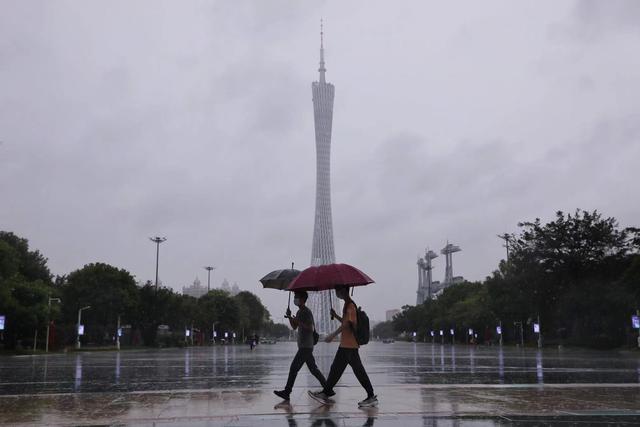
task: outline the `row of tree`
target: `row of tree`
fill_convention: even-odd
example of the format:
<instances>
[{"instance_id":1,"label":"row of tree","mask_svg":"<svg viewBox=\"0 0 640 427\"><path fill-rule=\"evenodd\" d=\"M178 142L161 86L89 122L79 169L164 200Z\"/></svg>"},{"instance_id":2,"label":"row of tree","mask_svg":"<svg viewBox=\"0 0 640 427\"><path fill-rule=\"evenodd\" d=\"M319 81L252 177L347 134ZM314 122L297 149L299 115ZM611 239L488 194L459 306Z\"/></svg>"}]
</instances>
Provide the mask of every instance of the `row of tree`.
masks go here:
<instances>
[{"instance_id":1,"label":"row of tree","mask_svg":"<svg viewBox=\"0 0 640 427\"><path fill-rule=\"evenodd\" d=\"M373 331L374 336L393 337L399 334L417 332L417 338L431 340L431 330L436 331L436 342L440 341L439 331L443 329L446 340L450 342L450 329L454 329L456 338L463 342L469 340L468 330L472 328L476 341L497 341L499 337L495 327L501 324L503 340L515 342L536 340L538 335L533 332L533 324L540 321L542 336L546 343L556 342L601 348L611 348L635 342L638 333L632 329L631 317L640 307L640 229L632 227L621 229L614 217L606 218L596 211L588 212L578 210L573 214L557 212L554 220L544 224L539 220L519 223L520 233L507 236L509 259L501 261L499 268L482 282L472 283L466 282L449 287L436 299L429 300L418 306L405 306L393 321L380 324Z\"/></svg>"},{"instance_id":2,"label":"row of tree","mask_svg":"<svg viewBox=\"0 0 640 427\"><path fill-rule=\"evenodd\" d=\"M287 336L290 330L284 324L273 324L267 310L256 295L245 291L233 296L223 290L213 290L198 299L176 293L171 289L163 287L156 288L150 282L140 285L128 271L102 263L89 264L67 275L53 278L47 266L47 259L38 251L29 250L28 241L10 232L0 232L0 316L4 316L5 324L0 336L3 347L32 346L35 339L44 347L46 327L50 325L50 347L59 347L71 344L75 341L78 309L88 306L92 308L82 311L82 324L86 327L82 342L100 345L112 344L117 332L117 325L126 326L126 343L145 345L170 345L184 342L185 329L195 330L199 341L210 341L214 328L222 338L224 332L236 333L238 338L255 334L276 337Z\"/></svg>"}]
</instances>

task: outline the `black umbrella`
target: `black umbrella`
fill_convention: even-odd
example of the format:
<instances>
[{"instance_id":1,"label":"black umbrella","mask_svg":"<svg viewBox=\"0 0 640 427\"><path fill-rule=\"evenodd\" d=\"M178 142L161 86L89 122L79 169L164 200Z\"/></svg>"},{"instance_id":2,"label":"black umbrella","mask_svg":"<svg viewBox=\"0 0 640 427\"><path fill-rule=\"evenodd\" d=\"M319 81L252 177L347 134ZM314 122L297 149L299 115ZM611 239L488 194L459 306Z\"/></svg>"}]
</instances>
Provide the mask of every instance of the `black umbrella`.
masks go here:
<instances>
[{"instance_id":1,"label":"black umbrella","mask_svg":"<svg viewBox=\"0 0 640 427\"><path fill-rule=\"evenodd\" d=\"M280 290L286 290L289 285L300 273L300 271L293 268L295 263L292 263L292 267L288 269L275 270L266 275L261 279L259 280L263 286L263 288L275 289ZM289 296L288 309L290 306L290 300L291 292L289 292Z\"/></svg>"}]
</instances>

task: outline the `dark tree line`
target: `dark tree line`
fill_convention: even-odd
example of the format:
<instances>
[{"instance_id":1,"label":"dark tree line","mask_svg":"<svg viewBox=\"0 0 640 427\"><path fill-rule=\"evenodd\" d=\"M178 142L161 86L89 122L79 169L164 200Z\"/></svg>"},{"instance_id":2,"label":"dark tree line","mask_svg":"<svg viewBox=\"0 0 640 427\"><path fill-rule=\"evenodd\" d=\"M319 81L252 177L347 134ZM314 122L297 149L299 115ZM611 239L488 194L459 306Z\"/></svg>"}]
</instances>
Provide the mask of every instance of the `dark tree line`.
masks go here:
<instances>
[{"instance_id":1,"label":"dark tree line","mask_svg":"<svg viewBox=\"0 0 640 427\"><path fill-rule=\"evenodd\" d=\"M47 266L47 259L37 251L30 251L27 240L8 232L0 232L0 314L6 318L1 344L6 348L32 347L37 330L38 348L44 348L47 322L51 320L51 345L59 348L75 342L78 310L86 305L92 308L82 311L82 322L85 326L84 344L112 345L119 321L127 336L122 338L125 344L156 346L181 344L185 342L184 331L194 329L197 342L209 342L214 328L221 337L224 332L235 333L239 341L244 335L256 334L275 337L287 336L290 330L285 325L273 323L267 310L256 295L245 291L233 296L223 290L213 290L198 299L180 294L162 286L157 289L149 282L140 286L128 271L103 263L89 264L65 276L53 278ZM49 298L59 298L61 303L53 301L49 309Z\"/></svg>"},{"instance_id":2,"label":"dark tree line","mask_svg":"<svg viewBox=\"0 0 640 427\"><path fill-rule=\"evenodd\" d=\"M640 306L640 230L632 227L621 229L614 217L603 217L600 213L577 210L574 214L557 213L554 220L545 224L538 220L519 223L520 233L508 236L510 258L501 262L497 270L483 282L458 284L447 288L439 298L415 307L407 305L391 323L392 328L382 323L373 333L383 337L416 330L419 339L431 339L430 330L438 331L435 342L439 342L439 330L444 329L447 342L451 340L449 330L454 327L458 341L467 341L469 327L478 333L478 341L497 340L495 327L500 321L503 326L503 340L520 341L520 324L524 333L524 340L531 342L536 339L532 326L539 316L543 338L546 343L562 343L603 348L610 348L633 343L638 333L631 328L631 317Z\"/></svg>"}]
</instances>

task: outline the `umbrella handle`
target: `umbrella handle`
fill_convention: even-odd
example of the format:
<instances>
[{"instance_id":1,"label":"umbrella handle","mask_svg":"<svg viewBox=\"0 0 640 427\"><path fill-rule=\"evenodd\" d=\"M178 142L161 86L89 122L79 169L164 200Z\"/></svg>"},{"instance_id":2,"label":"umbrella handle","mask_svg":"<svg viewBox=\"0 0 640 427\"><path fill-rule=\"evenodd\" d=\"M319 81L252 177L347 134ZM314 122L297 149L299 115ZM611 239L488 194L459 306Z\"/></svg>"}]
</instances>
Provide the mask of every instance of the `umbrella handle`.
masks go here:
<instances>
[{"instance_id":1,"label":"umbrella handle","mask_svg":"<svg viewBox=\"0 0 640 427\"><path fill-rule=\"evenodd\" d=\"M332 290L327 291L329 292L330 308L331 310L332 308L332 303L331 296ZM331 316L331 320L333 320L333 316Z\"/></svg>"},{"instance_id":2,"label":"umbrella handle","mask_svg":"<svg viewBox=\"0 0 640 427\"><path fill-rule=\"evenodd\" d=\"M288 304L288 308L290 311L290 305L291 295L291 291L289 291Z\"/></svg>"}]
</instances>

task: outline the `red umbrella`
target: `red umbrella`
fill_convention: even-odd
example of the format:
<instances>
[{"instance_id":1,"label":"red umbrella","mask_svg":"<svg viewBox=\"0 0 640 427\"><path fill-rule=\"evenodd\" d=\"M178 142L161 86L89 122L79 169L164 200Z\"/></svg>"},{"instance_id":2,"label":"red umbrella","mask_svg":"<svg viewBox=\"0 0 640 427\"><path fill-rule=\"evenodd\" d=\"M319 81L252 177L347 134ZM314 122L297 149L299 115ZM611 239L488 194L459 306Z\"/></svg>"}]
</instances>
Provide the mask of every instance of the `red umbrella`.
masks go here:
<instances>
[{"instance_id":1,"label":"red umbrella","mask_svg":"<svg viewBox=\"0 0 640 427\"><path fill-rule=\"evenodd\" d=\"M348 264L326 264L328 265L312 266L302 271L289 285L287 289L291 291L301 290L310 291L321 291L334 289L340 286L363 286L374 282L370 277L358 269Z\"/></svg>"}]
</instances>

